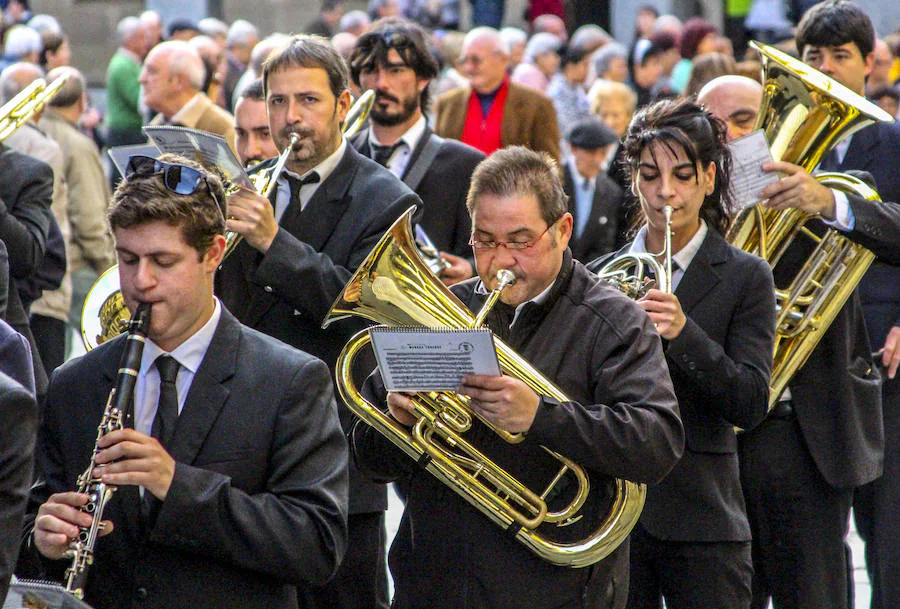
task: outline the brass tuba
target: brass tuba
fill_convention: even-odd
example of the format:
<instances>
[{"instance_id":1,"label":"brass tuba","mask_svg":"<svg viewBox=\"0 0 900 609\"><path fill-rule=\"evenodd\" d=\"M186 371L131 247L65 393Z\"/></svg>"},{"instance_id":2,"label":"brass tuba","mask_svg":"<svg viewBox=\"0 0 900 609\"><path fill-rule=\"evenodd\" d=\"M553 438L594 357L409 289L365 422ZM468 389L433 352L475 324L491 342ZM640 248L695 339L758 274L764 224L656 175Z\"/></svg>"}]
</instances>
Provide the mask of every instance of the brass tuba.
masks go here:
<instances>
[{"instance_id":1,"label":"brass tuba","mask_svg":"<svg viewBox=\"0 0 900 609\"><path fill-rule=\"evenodd\" d=\"M770 408L777 402L795 372L801 368L875 258L870 251L830 229L820 236L805 225L816 217L797 209L773 210L758 204L740 211L727 236L728 241L737 247L766 259L774 268L795 237L802 235L815 243L814 251L786 289L776 289L777 306L775 351L770 386ZM764 94L756 127L764 130L773 158L798 165L811 172L832 147L842 139L873 123L894 121L889 115L877 106L806 64L765 44L750 43L761 53L765 77ZM816 179L824 185L874 201L880 200L876 191L852 176L838 173L818 173Z\"/></svg>"},{"instance_id":2,"label":"brass tuba","mask_svg":"<svg viewBox=\"0 0 900 609\"><path fill-rule=\"evenodd\" d=\"M504 530L515 531L515 538L541 558L559 566L584 567L603 559L625 540L639 518L646 494L645 485L619 479L615 480L615 495L609 512L590 537L577 543L562 543L547 538L536 529L545 522L564 527L579 519L591 486L584 469L558 453L545 448L550 458L558 460L561 468L545 489L535 492L496 464L463 437L477 415L468 408L468 397L448 392L417 393L414 400L419 421L408 431L361 395L353 381L353 359L370 340L367 329L354 335L338 358L335 373L340 396L352 411L418 462L428 461L425 468ZM412 233L410 208L388 230L344 288L323 322L323 326L350 316L359 316L387 326L444 327L463 329L478 327L499 293L496 289L480 313L474 316L430 270L419 256ZM565 393L499 339L494 338L502 372L521 379L536 392L565 402ZM546 499L550 491L559 492L561 479L574 477L578 489L564 495L568 505L559 511L549 512ZM519 443L525 436L506 432L480 420L509 443Z\"/></svg>"}]
</instances>

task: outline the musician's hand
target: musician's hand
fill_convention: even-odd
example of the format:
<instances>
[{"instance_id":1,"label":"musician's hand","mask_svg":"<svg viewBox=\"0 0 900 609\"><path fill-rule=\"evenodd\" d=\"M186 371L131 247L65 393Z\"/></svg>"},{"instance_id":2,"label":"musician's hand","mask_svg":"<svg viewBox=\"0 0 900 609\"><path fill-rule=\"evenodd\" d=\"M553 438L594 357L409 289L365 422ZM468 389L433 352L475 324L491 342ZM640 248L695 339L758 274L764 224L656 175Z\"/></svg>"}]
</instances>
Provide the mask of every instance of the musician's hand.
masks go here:
<instances>
[{"instance_id":1,"label":"musician's hand","mask_svg":"<svg viewBox=\"0 0 900 609\"><path fill-rule=\"evenodd\" d=\"M249 188L240 187L238 191L227 198L228 218L226 222L227 229L242 235L249 245L263 253L267 252L278 231L278 226L271 203L264 197Z\"/></svg>"},{"instance_id":2,"label":"musician's hand","mask_svg":"<svg viewBox=\"0 0 900 609\"><path fill-rule=\"evenodd\" d=\"M390 415L402 425L410 427L416 423L417 419L413 413L414 406L407 394L396 392L388 392L387 401Z\"/></svg>"},{"instance_id":3,"label":"musician's hand","mask_svg":"<svg viewBox=\"0 0 900 609\"><path fill-rule=\"evenodd\" d=\"M665 339L672 340L678 337L686 324L686 319L679 301L675 295L666 293L656 289L650 289L644 297L637 301L638 305L645 310L655 325L660 336Z\"/></svg>"},{"instance_id":4,"label":"musician's hand","mask_svg":"<svg viewBox=\"0 0 900 609\"><path fill-rule=\"evenodd\" d=\"M78 537L79 527L90 527L93 521L90 515L77 509L88 502L88 496L84 494L75 492L66 492L51 495L45 504L40 506L35 520L33 540L35 546L41 554L52 560L63 558L72 540ZM102 521L100 535L106 535L113 531L113 523L109 521Z\"/></svg>"},{"instance_id":5,"label":"musician's hand","mask_svg":"<svg viewBox=\"0 0 900 609\"><path fill-rule=\"evenodd\" d=\"M893 380L896 376L897 371L900 364L900 326L894 326L888 334L883 347L880 351L881 355L881 361L887 370L888 378Z\"/></svg>"},{"instance_id":6,"label":"musician's hand","mask_svg":"<svg viewBox=\"0 0 900 609\"><path fill-rule=\"evenodd\" d=\"M472 266L469 261L464 258L444 252L440 252L440 257L452 266L443 270L440 274L440 279L445 285L449 286L464 280L468 279L473 276L473 271Z\"/></svg>"},{"instance_id":7,"label":"musician's hand","mask_svg":"<svg viewBox=\"0 0 900 609\"><path fill-rule=\"evenodd\" d=\"M810 174L800 166L785 162L771 162L762 164L762 169L767 172L779 172L784 175L776 183L771 184L761 191L760 195L765 201L765 206L776 209L796 208L811 214L818 214L826 220L833 221L836 216L834 196L831 190L821 184Z\"/></svg>"},{"instance_id":8,"label":"musician's hand","mask_svg":"<svg viewBox=\"0 0 900 609\"><path fill-rule=\"evenodd\" d=\"M458 392L471 398L470 407L498 428L513 433L527 432L533 423L540 401L539 396L521 380L507 375L492 376L488 375L466 375L463 380Z\"/></svg>"},{"instance_id":9,"label":"musician's hand","mask_svg":"<svg viewBox=\"0 0 900 609\"><path fill-rule=\"evenodd\" d=\"M108 484L117 485L135 485L142 486L160 500L165 500L174 475L175 461L162 446L157 439L143 434L133 429L126 428L108 433L98 440L97 445L101 450L97 454L95 460L99 466L95 470L95 474Z\"/></svg>"}]
</instances>

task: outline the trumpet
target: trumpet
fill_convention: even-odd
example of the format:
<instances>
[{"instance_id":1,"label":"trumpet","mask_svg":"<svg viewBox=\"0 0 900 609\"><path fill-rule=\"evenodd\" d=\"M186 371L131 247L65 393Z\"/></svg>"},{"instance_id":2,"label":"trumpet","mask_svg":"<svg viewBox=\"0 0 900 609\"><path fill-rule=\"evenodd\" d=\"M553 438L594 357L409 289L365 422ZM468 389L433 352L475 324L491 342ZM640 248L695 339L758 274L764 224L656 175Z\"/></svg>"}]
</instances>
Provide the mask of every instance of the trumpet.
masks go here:
<instances>
[{"instance_id":1,"label":"trumpet","mask_svg":"<svg viewBox=\"0 0 900 609\"><path fill-rule=\"evenodd\" d=\"M82 309L81 324L82 340L86 350L90 351L98 345L122 333L130 316L121 294L117 264L102 274L88 292ZM299 145L300 135L291 132L289 144L280 154L271 170L263 170L251 176L254 188L261 195L268 198L273 191L291 153ZM362 94L354 103L350 109L342 127L344 137L349 138L365 124L374 102L375 96L374 91L370 90ZM226 239L226 248L223 260L233 253L244 237L233 231L227 231L225 235ZM226 184L226 193L231 194L238 189L232 184Z\"/></svg>"},{"instance_id":2,"label":"trumpet","mask_svg":"<svg viewBox=\"0 0 900 609\"><path fill-rule=\"evenodd\" d=\"M64 74L48 85L45 80L39 78L34 81L0 108L0 141L3 141L31 119L34 114L41 111L47 102L51 100L67 82L69 76Z\"/></svg>"},{"instance_id":3,"label":"trumpet","mask_svg":"<svg viewBox=\"0 0 900 609\"><path fill-rule=\"evenodd\" d=\"M657 254L627 252L614 258L609 261L597 271L598 277L607 282L633 300L638 300L654 287L666 293L672 293L672 218L673 208L667 204L663 210L666 221L666 228L663 251ZM663 256L663 264L658 261L658 256ZM648 277L652 273L655 279Z\"/></svg>"}]
</instances>

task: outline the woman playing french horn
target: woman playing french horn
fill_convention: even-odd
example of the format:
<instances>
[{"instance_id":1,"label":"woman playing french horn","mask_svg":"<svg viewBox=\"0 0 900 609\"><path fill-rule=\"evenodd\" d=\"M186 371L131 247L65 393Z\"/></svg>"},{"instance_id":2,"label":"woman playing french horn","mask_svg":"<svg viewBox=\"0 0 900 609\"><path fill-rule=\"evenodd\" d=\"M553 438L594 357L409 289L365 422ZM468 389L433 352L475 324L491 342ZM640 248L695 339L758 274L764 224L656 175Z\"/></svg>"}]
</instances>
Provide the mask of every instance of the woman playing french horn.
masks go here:
<instances>
[{"instance_id":1,"label":"woman playing french horn","mask_svg":"<svg viewBox=\"0 0 900 609\"><path fill-rule=\"evenodd\" d=\"M691 101L661 101L636 114L625 135L623 147L631 175L631 186L640 203L641 226L633 241L619 253L650 253L662 260L665 250L671 257L670 292L651 288L638 302L659 330L685 428L686 444L682 459L660 484L649 487L644 511L631 536L631 576L628 608L659 609L663 596L669 609L711 607L748 608L751 602L750 531L740 487L734 426L748 428L760 422L766 414L774 334L774 289L771 271L764 261L730 246L723 237L729 223L731 155L725 143L725 125ZM594 269L608 262L602 258L591 265Z\"/></svg>"}]
</instances>

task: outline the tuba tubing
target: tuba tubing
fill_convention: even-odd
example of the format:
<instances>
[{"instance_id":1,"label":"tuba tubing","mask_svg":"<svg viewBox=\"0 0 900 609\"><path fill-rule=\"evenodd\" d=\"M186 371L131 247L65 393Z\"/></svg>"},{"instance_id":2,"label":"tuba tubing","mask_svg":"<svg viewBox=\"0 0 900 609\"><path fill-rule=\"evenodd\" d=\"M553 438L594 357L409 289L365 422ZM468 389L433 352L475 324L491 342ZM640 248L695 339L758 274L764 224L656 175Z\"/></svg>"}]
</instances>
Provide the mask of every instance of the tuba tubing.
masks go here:
<instances>
[{"instance_id":1,"label":"tuba tubing","mask_svg":"<svg viewBox=\"0 0 900 609\"><path fill-rule=\"evenodd\" d=\"M408 430L363 397L352 379L354 358L371 341L367 329L356 334L344 348L336 363L335 374L339 393L347 406L362 419L503 529L515 531L515 537L543 560L562 566L584 567L602 560L624 541L638 520L644 502L646 486L617 478L611 509L590 537L575 543L559 543L536 531L543 522L565 526L582 517L579 513L590 492L590 482L584 469L565 457L544 447L549 456L561 462L560 471L540 494L526 487L462 437L476 417L506 441L515 444L525 437L500 430L468 408L468 398L449 392L418 393L413 399L418 421ZM323 322L323 327L339 319L356 315L389 326L476 328L478 319L436 278L418 254L410 227L413 208L404 213L381 239L345 287ZM502 373L519 378L537 393L565 402L569 399L557 386L501 340L494 337ZM578 490L563 509L551 513L543 499L568 471L578 480Z\"/></svg>"}]
</instances>

